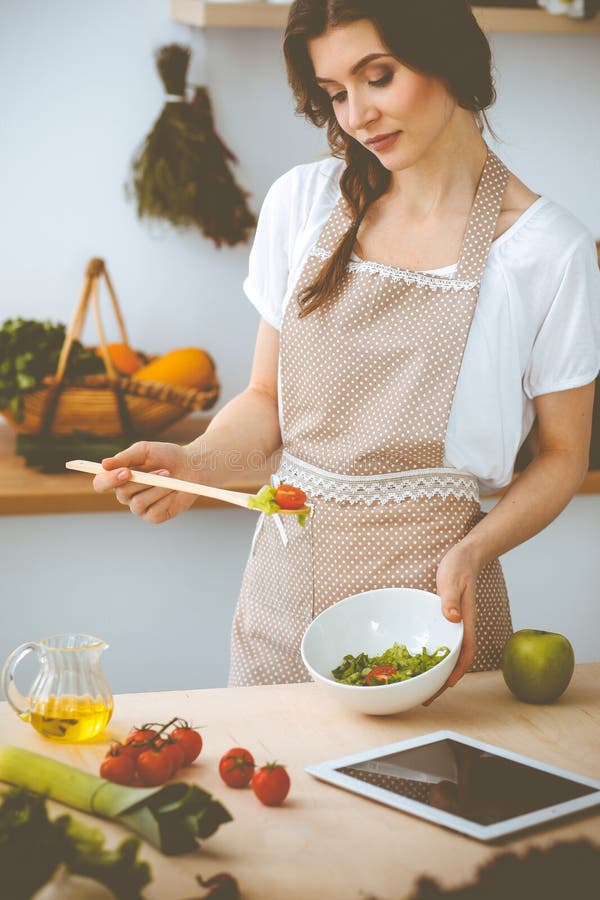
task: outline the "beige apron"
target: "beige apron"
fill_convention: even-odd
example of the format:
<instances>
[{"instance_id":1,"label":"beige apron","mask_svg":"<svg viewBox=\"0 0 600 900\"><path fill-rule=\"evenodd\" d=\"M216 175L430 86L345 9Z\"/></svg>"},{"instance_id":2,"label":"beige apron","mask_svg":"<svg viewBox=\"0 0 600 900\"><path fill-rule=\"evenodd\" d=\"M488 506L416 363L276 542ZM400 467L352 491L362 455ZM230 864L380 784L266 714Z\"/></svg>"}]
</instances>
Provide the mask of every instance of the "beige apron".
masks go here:
<instances>
[{"instance_id":1,"label":"beige apron","mask_svg":"<svg viewBox=\"0 0 600 900\"><path fill-rule=\"evenodd\" d=\"M490 149L466 228L456 274L453 278L425 274L358 260L350 262L346 279L336 295L304 319L298 318L298 294L311 283L349 226L346 201L341 197L309 256L283 318L280 345L280 416L283 446L282 462L272 481L295 484L306 492L314 511L303 528L293 516L260 516L233 622L230 679L231 686L310 681L300 655L301 636L313 618L336 601L364 590L396 586L436 591L436 572L443 555L482 519L477 480L469 474L444 467L445 436L455 388L479 292L480 281L499 216L508 172ZM499 668L503 647L512 630L506 587L498 560L485 567L477 582L477 653L470 672Z\"/></svg>"}]
</instances>

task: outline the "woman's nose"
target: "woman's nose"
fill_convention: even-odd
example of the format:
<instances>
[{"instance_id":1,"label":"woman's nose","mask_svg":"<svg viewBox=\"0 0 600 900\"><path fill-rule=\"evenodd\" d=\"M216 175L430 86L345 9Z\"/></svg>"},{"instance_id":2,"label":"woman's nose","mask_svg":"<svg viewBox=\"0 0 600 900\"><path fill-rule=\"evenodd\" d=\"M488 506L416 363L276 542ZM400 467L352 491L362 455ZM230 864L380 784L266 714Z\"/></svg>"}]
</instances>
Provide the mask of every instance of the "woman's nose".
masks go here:
<instances>
[{"instance_id":1,"label":"woman's nose","mask_svg":"<svg viewBox=\"0 0 600 900\"><path fill-rule=\"evenodd\" d=\"M367 126L377 118L378 113L372 102L359 94L360 93L348 94L348 129L355 134L365 130Z\"/></svg>"}]
</instances>

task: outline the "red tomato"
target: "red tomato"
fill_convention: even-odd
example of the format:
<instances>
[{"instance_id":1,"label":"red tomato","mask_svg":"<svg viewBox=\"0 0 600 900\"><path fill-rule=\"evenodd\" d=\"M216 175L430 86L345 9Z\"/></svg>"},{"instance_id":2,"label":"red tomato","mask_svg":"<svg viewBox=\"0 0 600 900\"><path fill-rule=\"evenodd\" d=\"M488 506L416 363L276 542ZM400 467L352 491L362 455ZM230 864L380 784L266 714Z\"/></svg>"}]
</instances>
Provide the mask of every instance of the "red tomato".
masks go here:
<instances>
[{"instance_id":1,"label":"red tomato","mask_svg":"<svg viewBox=\"0 0 600 900\"><path fill-rule=\"evenodd\" d=\"M157 736L157 732L150 729L136 729L129 734L125 740L125 745L127 746L129 755L136 759L142 752L150 747L152 742Z\"/></svg>"},{"instance_id":2,"label":"red tomato","mask_svg":"<svg viewBox=\"0 0 600 900\"><path fill-rule=\"evenodd\" d=\"M398 670L396 666L390 664L375 666L365 677L365 683L370 686L383 684L387 684L390 676L396 674Z\"/></svg>"},{"instance_id":3,"label":"red tomato","mask_svg":"<svg viewBox=\"0 0 600 900\"><path fill-rule=\"evenodd\" d=\"M230 787L239 788L247 786L251 781L255 766L254 758L250 752L243 748L236 747L229 750L221 759L219 763L219 773L224 782Z\"/></svg>"},{"instance_id":4,"label":"red tomato","mask_svg":"<svg viewBox=\"0 0 600 900\"><path fill-rule=\"evenodd\" d=\"M256 769L252 778L252 788L255 794L262 803L269 806L277 806L282 804L288 794L290 787L290 779L286 770L282 765L275 763L268 763L257 770Z\"/></svg>"},{"instance_id":5,"label":"red tomato","mask_svg":"<svg viewBox=\"0 0 600 900\"><path fill-rule=\"evenodd\" d=\"M140 779L145 786L154 786L162 784L167 781L173 771L172 759L169 752L164 752L164 749L155 749L151 748L143 751L139 756L137 762L137 769Z\"/></svg>"},{"instance_id":6,"label":"red tomato","mask_svg":"<svg viewBox=\"0 0 600 900\"><path fill-rule=\"evenodd\" d=\"M185 755L184 750L180 743L169 739L165 740L161 739L157 741L156 746L160 749L162 753L166 753L171 758L172 766L172 774L173 774L185 765Z\"/></svg>"},{"instance_id":7,"label":"red tomato","mask_svg":"<svg viewBox=\"0 0 600 900\"><path fill-rule=\"evenodd\" d=\"M288 509L298 509L304 506L306 502L307 496L301 489L285 484L280 484L277 488L274 497L275 501L281 508Z\"/></svg>"},{"instance_id":8,"label":"red tomato","mask_svg":"<svg viewBox=\"0 0 600 900\"><path fill-rule=\"evenodd\" d=\"M100 776L112 782L123 785L131 785L134 779L135 765L135 761L128 755L121 753L119 749L111 748L100 767Z\"/></svg>"},{"instance_id":9,"label":"red tomato","mask_svg":"<svg viewBox=\"0 0 600 900\"><path fill-rule=\"evenodd\" d=\"M184 764L189 765L197 758L201 751L203 744L201 735L195 730L190 727L180 727L173 730L170 734L170 738L179 744L183 750L185 760Z\"/></svg>"}]
</instances>

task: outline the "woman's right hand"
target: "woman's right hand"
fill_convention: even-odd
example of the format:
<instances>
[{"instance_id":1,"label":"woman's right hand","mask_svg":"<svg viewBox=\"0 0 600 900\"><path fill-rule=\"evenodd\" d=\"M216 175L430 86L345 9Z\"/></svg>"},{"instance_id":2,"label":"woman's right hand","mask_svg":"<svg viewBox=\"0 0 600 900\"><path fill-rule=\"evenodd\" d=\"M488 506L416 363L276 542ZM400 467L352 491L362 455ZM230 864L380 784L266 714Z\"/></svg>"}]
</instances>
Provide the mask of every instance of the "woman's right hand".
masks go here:
<instances>
[{"instance_id":1,"label":"woman's right hand","mask_svg":"<svg viewBox=\"0 0 600 900\"><path fill-rule=\"evenodd\" d=\"M93 481L93 488L100 493L115 491L118 502L129 507L132 513L152 524L160 524L173 518L191 507L195 499L194 495L165 489L137 484L129 481L131 469L190 480L190 468L185 448L173 443L139 441L114 456L102 459L102 464L106 472L96 475Z\"/></svg>"}]
</instances>

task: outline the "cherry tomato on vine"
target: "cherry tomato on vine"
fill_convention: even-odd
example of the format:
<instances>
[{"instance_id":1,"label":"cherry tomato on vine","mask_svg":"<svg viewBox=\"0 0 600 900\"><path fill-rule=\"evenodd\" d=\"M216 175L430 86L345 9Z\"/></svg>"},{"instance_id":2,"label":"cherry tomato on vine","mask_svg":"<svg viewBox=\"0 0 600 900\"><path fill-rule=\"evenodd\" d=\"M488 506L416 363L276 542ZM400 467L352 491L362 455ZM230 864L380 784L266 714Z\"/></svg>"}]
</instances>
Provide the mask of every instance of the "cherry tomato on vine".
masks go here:
<instances>
[{"instance_id":1,"label":"cherry tomato on vine","mask_svg":"<svg viewBox=\"0 0 600 900\"><path fill-rule=\"evenodd\" d=\"M189 765L198 757L202 749L203 743L201 735L193 728L188 726L175 728L169 735L171 739L179 744L183 750L185 760L184 764Z\"/></svg>"},{"instance_id":2,"label":"cherry tomato on vine","mask_svg":"<svg viewBox=\"0 0 600 900\"><path fill-rule=\"evenodd\" d=\"M170 739L164 739L160 738L156 743L157 748L160 749L162 753L166 753L171 758L172 766L172 774L173 774L185 765L185 756L184 749L180 743Z\"/></svg>"},{"instance_id":3,"label":"cherry tomato on vine","mask_svg":"<svg viewBox=\"0 0 600 900\"><path fill-rule=\"evenodd\" d=\"M170 752L165 752L165 748L151 748L143 751L139 756L137 760L137 771L140 779L145 786L154 786L162 784L168 780L173 771L173 766Z\"/></svg>"},{"instance_id":4,"label":"cherry tomato on vine","mask_svg":"<svg viewBox=\"0 0 600 900\"><path fill-rule=\"evenodd\" d=\"M157 732L151 729L136 729L129 734L125 740L125 745L127 746L129 754L135 759L145 750L149 748L157 736Z\"/></svg>"},{"instance_id":5,"label":"cherry tomato on vine","mask_svg":"<svg viewBox=\"0 0 600 900\"><path fill-rule=\"evenodd\" d=\"M286 797L289 791L291 782L288 774L286 770L281 764L275 763L269 763L256 770L252 778L252 788L255 794L262 803L268 806L277 806L282 804Z\"/></svg>"},{"instance_id":6,"label":"cherry tomato on vine","mask_svg":"<svg viewBox=\"0 0 600 900\"><path fill-rule=\"evenodd\" d=\"M390 676L396 674L398 670L396 666L389 664L375 666L365 677L365 684L371 686L376 685L387 684Z\"/></svg>"},{"instance_id":7,"label":"cherry tomato on vine","mask_svg":"<svg viewBox=\"0 0 600 900\"><path fill-rule=\"evenodd\" d=\"M125 785L131 785L134 779L135 767L135 760L130 756L121 752L119 745L113 745L113 746L101 764L100 769L100 776L105 779L118 784Z\"/></svg>"},{"instance_id":8,"label":"cherry tomato on vine","mask_svg":"<svg viewBox=\"0 0 600 900\"><path fill-rule=\"evenodd\" d=\"M106 758L119 755L131 758L135 762L138 754L136 749L124 743L116 742L111 745L110 749L106 752L105 757Z\"/></svg>"},{"instance_id":9,"label":"cherry tomato on vine","mask_svg":"<svg viewBox=\"0 0 600 900\"><path fill-rule=\"evenodd\" d=\"M279 506L284 509L299 509L304 506L307 496L302 490L291 485L281 484L276 488L274 499Z\"/></svg>"},{"instance_id":10,"label":"cherry tomato on vine","mask_svg":"<svg viewBox=\"0 0 600 900\"><path fill-rule=\"evenodd\" d=\"M255 766L254 758L248 750L237 747L231 749L223 755L219 763L219 773L223 781L229 786L235 788L241 788L246 786L251 782Z\"/></svg>"}]
</instances>

